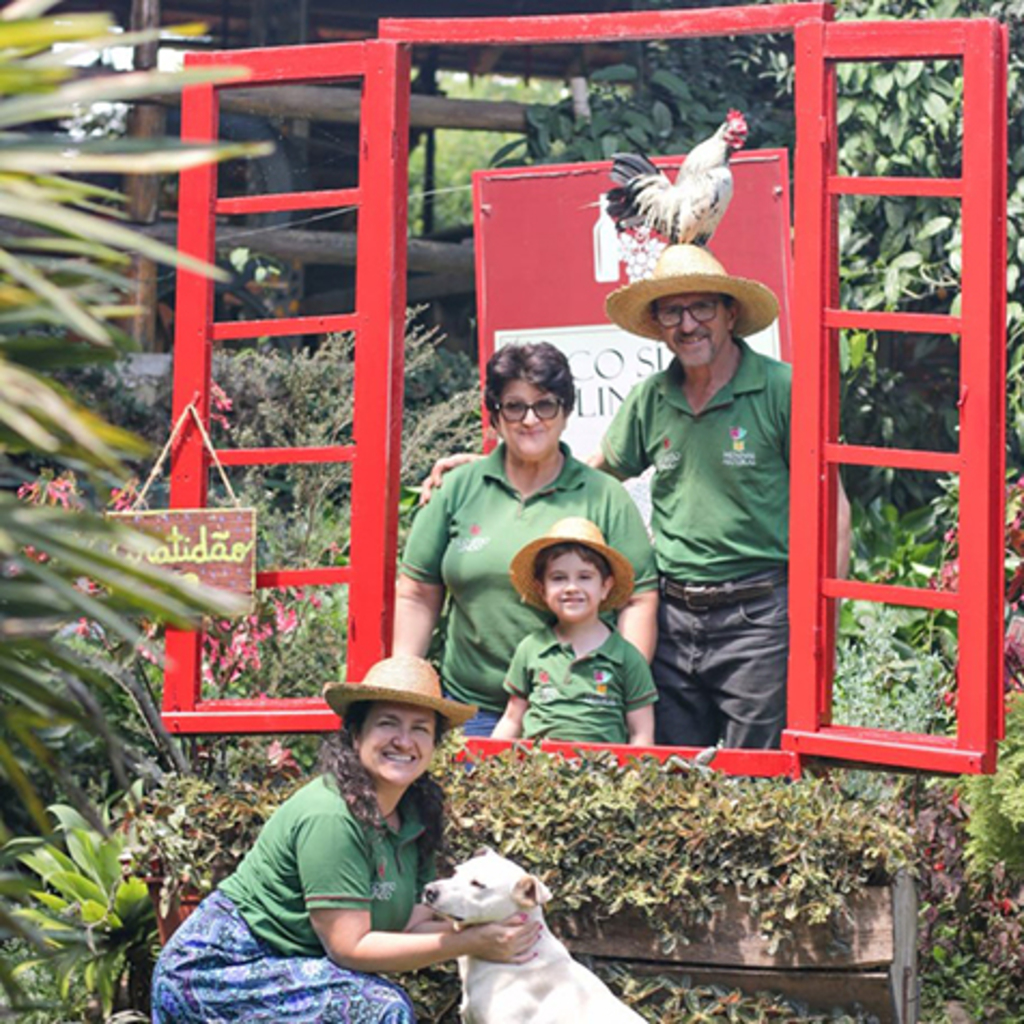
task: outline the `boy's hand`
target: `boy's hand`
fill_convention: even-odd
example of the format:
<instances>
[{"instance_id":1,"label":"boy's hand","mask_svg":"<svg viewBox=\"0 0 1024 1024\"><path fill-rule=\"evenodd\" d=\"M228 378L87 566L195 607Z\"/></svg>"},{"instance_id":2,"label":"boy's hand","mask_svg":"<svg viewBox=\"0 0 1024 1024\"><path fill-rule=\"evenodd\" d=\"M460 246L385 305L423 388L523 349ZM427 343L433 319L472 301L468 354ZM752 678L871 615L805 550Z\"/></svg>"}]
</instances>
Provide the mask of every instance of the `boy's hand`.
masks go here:
<instances>
[{"instance_id":1,"label":"boy's hand","mask_svg":"<svg viewBox=\"0 0 1024 1024\"><path fill-rule=\"evenodd\" d=\"M420 485L419 505L422 506L428 503L434 489L442 486L444 474L453 469L483 457L480 453L459 453L438 459L434 464L430 472Z\"/></svg>"}]
</instances>

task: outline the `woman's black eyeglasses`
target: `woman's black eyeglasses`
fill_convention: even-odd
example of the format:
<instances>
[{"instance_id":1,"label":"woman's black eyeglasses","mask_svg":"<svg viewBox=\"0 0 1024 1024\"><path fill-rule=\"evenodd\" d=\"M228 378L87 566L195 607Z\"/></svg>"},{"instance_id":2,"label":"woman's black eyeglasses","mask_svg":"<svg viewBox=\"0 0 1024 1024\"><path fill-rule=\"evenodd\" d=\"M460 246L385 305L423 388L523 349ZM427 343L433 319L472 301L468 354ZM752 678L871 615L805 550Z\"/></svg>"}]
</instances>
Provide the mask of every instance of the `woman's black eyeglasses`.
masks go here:
<instances>
[{"instance_id":1,"label":"woman's black eyeglasses","mask_svg":"<svg viewBox=\"0 0 1024 1024\"><path fill-rule=\"evenodd\" d=\"M524 420L528 412L532 410L535 416L540 420L550 420L555 418L562 409L562 403L554 398L544 398L534 403L527 403L517 400L499 403L497 410L507 422L520 422Z\"/></svg>"},{"instance_id":2,"label":"woman's black eyeglasses","mask_svg":"<svg viewBox=\"0 0 1024 1024\"><path fill-rule=\"evenodd\" d=\"M708 322L715 317L719 303L719 299L706 299L696 301L688 305L674 304L663 308L659 303L654 304L653 313L655 320L663 327L670 328L680 325L686 312L698 323Z\"/></svg>"}]
</instances>

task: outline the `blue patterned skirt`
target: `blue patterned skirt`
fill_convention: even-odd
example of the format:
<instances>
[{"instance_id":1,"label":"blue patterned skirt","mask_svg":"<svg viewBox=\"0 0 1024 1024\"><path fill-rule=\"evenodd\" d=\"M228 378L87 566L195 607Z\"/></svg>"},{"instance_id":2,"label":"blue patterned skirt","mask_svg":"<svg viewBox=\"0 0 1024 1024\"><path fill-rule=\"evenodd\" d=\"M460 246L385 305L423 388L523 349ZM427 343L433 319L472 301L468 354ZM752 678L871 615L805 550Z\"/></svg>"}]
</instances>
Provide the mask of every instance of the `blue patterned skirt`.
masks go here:
<instances>
[{"instance_id":1,"label":"blue patterned skirt","mask_svg":"<svg viewBox=\"0 0 1024 1024\"><path fill-rule=\"evenodd\" d=\"M209 895L180 927L162 951L154 971L152 989L152 1024L226 1024L230 1022L278 1022L290 1024L415 1024L415 1014L409 998L400 987L377 976L344 969L325 957L283 956L252 933L232 901L219 891Z\"/></svg>"}]
</instances>

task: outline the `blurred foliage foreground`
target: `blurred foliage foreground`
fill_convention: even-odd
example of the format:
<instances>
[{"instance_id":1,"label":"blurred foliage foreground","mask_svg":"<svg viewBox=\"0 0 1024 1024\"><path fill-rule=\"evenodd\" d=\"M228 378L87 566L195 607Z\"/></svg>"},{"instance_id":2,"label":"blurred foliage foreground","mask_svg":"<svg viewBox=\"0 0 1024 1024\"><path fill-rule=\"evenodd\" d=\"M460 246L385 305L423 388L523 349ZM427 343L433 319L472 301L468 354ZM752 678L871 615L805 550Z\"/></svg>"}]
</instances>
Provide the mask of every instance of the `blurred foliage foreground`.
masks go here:
<instances>
[{"instance_id":1,"label":"blurred foliage foreground","mask_svg":"<svg viewBox=\"0 0 1024 1024\"><path fill-rule=\"evenodd\" d=\"M81 139L53 132L53 122L65 122L91 106L172 91L199 79L192 74L88 74L75 64L86 54L151 40L154 33L117 33L108 13L50 14L49 0L21 0L0 10L0 425L0 838L31 826L45 835L52 827L44 807L46 787L57 786L84 828L102 833L103 822L89 791L91 777L70 774L54 751L60 737L89 735L103 750L104 767L122 789L130 782L114 725L103 715L98 696L117 687L109 662L74 648L68 624L80 617L127 644L143 646L145 631L139 621L194 626L203 612L229 615L237 604L123 556L124 549L139 551L147 541L70 502L54 474L73 470L89 487L100 488L125 479L122 461L145 451L137 438L100 420L51 379L57 367L114 360L129 342L117 323L135 311L124 304L133 253L205 273L215 271L130 232L121 223L123 198L82 175L173 172L211 160L259 152L255 147L196 147L165 140ZM30 885L8 854L0 865L0 984L7 1002L22 998L11 965L17 949L52 961L54 932L74 933L82 951L95 952L92 929L102 917L114 929L146 917L136 886L122 890L107 854L92 887L41 891L34 898L53 912L48 926L18 910ZM26 503L16 494L44 464L51 473L48 502ZM95 987L110 995L107 968L95 964L88 974ZM105 884L114 902L92 897ZM90 849L78 842L77 853L91 861ZM41 852L35 867L56 862Z\"/></svg>"}]
</instances>

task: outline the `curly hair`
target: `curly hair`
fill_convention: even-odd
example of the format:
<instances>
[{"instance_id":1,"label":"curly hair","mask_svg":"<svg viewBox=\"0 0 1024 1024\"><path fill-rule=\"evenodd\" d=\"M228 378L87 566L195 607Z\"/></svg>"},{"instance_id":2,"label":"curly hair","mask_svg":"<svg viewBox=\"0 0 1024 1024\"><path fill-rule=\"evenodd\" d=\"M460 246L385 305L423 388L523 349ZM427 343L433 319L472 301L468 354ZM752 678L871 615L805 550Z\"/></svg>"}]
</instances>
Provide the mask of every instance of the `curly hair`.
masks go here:
<instances>
[{"instance_id":1,"label":"curly hair","mask_svg":"<svg viewBox=\"0 0 1024 1024\"><path fill-rule=\"evenodd\" d=\"M555 396L567 414L572 411L575 400L575 386L567 358L563 352L548 342L538 342L508 345L498 349L487 363L485 378L485 402L492 424L496 423L502 395L506 387L513 381L521 380Z\"/></svg>"},{"instance_id":2,"label":"curly hair","mask_svg":"<svg viewBox=\"0 0 1024 1024\"><path fill-rule=\"evenodd\" d=\"M385 828L371 777L361 762L355 748L354 741L361 732L372 703L368 701L350 704L341 728L322 744L318 769L331 779L356 820L366 827L381 830ZM427 774L422 774L406 791L399 804L399 811L412 810L425 828L417 842L420 859L426 861L443 850L445 803L443 791L438 783ZM440 743L445 730L445 720L438 714L436 720L434 743Z\"/></svg>"}]
</instances>

